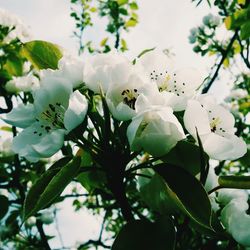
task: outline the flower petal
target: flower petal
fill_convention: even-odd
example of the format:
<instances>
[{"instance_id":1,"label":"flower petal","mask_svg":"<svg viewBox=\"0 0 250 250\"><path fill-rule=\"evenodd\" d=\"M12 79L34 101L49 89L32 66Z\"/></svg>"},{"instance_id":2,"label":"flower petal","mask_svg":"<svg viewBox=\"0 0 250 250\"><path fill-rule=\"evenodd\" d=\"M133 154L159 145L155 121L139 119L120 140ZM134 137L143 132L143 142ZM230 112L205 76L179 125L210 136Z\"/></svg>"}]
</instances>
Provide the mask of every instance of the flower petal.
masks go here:
<instances>
[{"instance_id":1,"label":"flower petal","mask_svg":"<svg viewBox=\"0 0 250 250\"><path fill-rule=\"evenodd\" d=\"M234 160L241 157L242 156L246 153L247 149L245 142L240 138L234 135L233 135L229 137L224 137L214 133L209 133L211 134L201 137L204 149L207 154L212 158L218 160Z\"/></svg>"},{"instance_id":2,"label":"flower petal","mask_svg":"<svg viewBox=\"0 0 250 250\"><path fill-rule=\"evenodd\" d=\"M35 123L29 127L25 129L15 137L14 136L12 147L13 151L23 157L24 157L30 161L35 162L42 158L50 157L60 149L63 146L65 130L59 129L60 130L55 130L50 133L42 133L41 128L39 123ZM39 136L40 131L41 135ZM37 132L36 134L33 132Z\"/></svg>"},{"instance_id":3,"label":"flower petal","mask_svg":"<svg viewBox=\"0 0 250 250\"><path fill-rule=\"evenodd\" d=\"M80 93L79 91L76 91L72 93L69 100L69 104L68 108L65 113L64 118L64 125L68 132L69 132L78 126L84 119L86 115L88 107L88 102L85 96Z\"/></svg>"},{"instance_id":4,"label":"flower petal","mask_svg":"<svg viewBox=\"0 0 250 250\"><path fill-rule=\"evenodd\" d=\"M195 138L196 138L196 127L200 136L210 133L211 131L208 118L207 111L202 108L201 104L197 101L193 100L189 100L187 106L186 110L184 114L184 121L185 127L191 135Z\"/></svg>"},{"instance_id":5,"label":"flower petal","mask_svg":"<svg viewBox=\"0 0 250 250\"><path fill-rule=\"evenodd\" d=\"M19 106L15 108L9 113L2 117L2 118L5 122L10 124L21 128L25 128L29 126L33 123L35 122L36 115L35 114L34 105L30 104L24 105L25 104L20 104Z\"/></svg>"},{"instance_id":6,"label":"flower petal","mask_svg":"<svg viewBox=\"0 0 250 250\"><path fill-rule=\"evenodd\" d=\"M51 77L46 77L41 80L41 88L35 91L33 95L34 97L34 105L36 110L38 114L46 110L49 104L55 104L56 102L60 103L63 107L68 107L69 99L70 95L72 91L72 85L67 83L63 78L56 77L50 76Z\"/></svg>"}]
</instances>

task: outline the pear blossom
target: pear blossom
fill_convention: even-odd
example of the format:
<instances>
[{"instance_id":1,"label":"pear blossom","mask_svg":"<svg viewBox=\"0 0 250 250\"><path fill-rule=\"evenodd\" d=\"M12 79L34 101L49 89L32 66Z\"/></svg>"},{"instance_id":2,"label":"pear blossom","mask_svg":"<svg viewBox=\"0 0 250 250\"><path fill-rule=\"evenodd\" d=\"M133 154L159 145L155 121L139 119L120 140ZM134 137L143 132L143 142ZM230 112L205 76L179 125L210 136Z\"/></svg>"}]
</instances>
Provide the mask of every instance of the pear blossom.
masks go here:
<instances>
[{"instance_id":1,"label":"pear blossom","mask_svg":"<svg viewBox=\"0 0 250 250\"><path fill-rule=\"evenodd\" d=\"M15 93L17 93L21 91L25 92L29 92L39 87L39 80L37 77L30 73L30 74L23 76L18 77L14 77L6 83L5 88L8 92Z\"/></svg>"},{"instance_id":2,"label":"pear blossom","mask_svg":"<svg viewBox=\"0 0 250 250\"><path fill-rule=\"evenodd\" d=\"M169 107L159 106L152 106L151 109L147 109L141 112L133 118L127 130L127 137L132 151L138 151L143 150L157 157L162 156L167 153L176 145L178 141L184 139L185 135L182 127L178 120L173 113L173 109Z\"/></svg>"},{"instance_id":3,"label":"pear blossom","mask_svg":"<svg viewBox=\"0 0 250 250\"><path fill-rule=\"evenodd\" d=\"M68 83L66 84L70 84L75 88L82 84L83 84L83 73L85 64L84 63L79 57L75 56L72 55L67 52L66 52L63 57L59 60L58 65L58 69L54 70L50 69L42 70L41 73L42 79L46 79L57 77L64 79ZM43 83L44 82L39 83L42 85Z\"/></svg>"},{"instance_id":4,"label":"pear blossom","mask_svg":"<svg viewBox=\"0 0 250 250\"><path fill-rule=\"evenodd\" d=\"M124 56L115 51L112 51L106 54L98 54L90 57L86 59L86 66L84 69L84 81L87 87L91 90L96 93L106 93L109 87L112 82L117 82L115 83L127 81L130 70L131 72L132 63Z\"/></svg>"},{"instance_id":5,"label":"pear blossom","mask_svg":"<svg viewBox=\"0 0 250 250\"><path fill-rule=\"evenodd\" d=\"M129 78L125 82L111 85L111 86L107 92L106 97L107 103L110 110L112 114L116 119L125 121L130 119L136 115L140 110L144 109L148 106L155 104L164 104L164 99L160 96L156 86L157 85L145 83L144 79L140 78L140 75L136 74L131 74Z\"/></svg>"},{"instance_id":6,"label":"pear blossom","mask_svg":"<svg viewBox=\"0 0 250 250\"><path fill-rule=\"evenodd\" d=\"M224 207L221 212L221 220L226 229L232 236L237 242L245 246L250 246L250 230L249 232L250 224L250 215L246 213L249 207L248 202L248 193L246 190L224 189L220 191L219 190L218 201L225 206Z\"/></svg>"},{"instance_id":7,"label":"pear blossom","mask_svg":"<svg viewBox=\"0 0 250 250\"><path fill-rule=\"evenodd\" d=\"M186 105L188 99L192 98L195 94L198 87L202 84L203 80L200 73L195 69L191 68L177 69L174 67L174 63L162 52L157 51L159 50L155 50L147 53L140 58L140 62L143 66L148 80L157 84L158 88L162 95L166 96L169 100L169 104L173 109L175 111L181 111L185 109Z\"/></svg>"},{"instance_id":8,"label":"pear blossom","mask_svg":"<svg viewBox=\"0 0 250 250\"><path fill-rule=\"evenodd\" d=\"M30 161L35 162L39 160L39 158L46 158L51 156L57 152L63 145L64 141L64 136L80 124L84 120L88 106L86 97L84 96L78 91L73 92L72 87L68 82L61 78L55 77L51 77L47 79L43 79L43 85L33 93L34 103L25 105L21 104L15 108L3 118L5 122L24 129L13 139L12 150Z\"/></svg>"},{"instance_id":9,"label":"pear blossom","mask_svg":"<svg viewBox=\"0 0 250 250\"><path fill-rule=\"evenodd\" d=\"M24 42L30 41L31 39L31 35L28 29L18 17L6 10L0 8L0 26L7 27L8 27L11 29L12 29L4 39L4 42L7 43L17 38L21 41Z\"/></svg>"},{"instance_id":10,"label":"pear blossom","mask_svg":"<svg viewBox=\"0 0 250 250\"><path fill-rule=\"evenodd\" d=\"M234 134L235 132L234 124L235 122L233 115L227 110L221 106L217 104L215 100L212 96L206 95L202 95L196 100L189 100L187 107L184 114L184 123L186 128L191 135L197 140L196 131L197 130L205 151L212 159L221 160L233 160L242 157L246 153L247 149L246 144L243 139L238 137Z\"/></svg>"}]
</instances>

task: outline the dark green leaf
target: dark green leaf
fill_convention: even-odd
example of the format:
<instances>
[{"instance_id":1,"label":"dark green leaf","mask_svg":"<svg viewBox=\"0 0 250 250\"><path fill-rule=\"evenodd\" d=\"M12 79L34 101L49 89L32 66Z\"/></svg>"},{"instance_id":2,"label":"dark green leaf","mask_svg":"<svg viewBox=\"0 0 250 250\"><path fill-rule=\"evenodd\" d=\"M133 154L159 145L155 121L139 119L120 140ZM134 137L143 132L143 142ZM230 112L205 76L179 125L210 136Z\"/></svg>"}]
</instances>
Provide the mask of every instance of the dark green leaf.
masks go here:
<instances>
[{"instance_id":1,"label":"dark green leaf","mask_svg":"<svg viewBox=\"0 0 250 250\"><path fill-rule=\"evenodd\" d=\"M175 229L172 222L169 218L162 218L154 223L148 221L138 220L132 221L125 225L118 234L111 249L114 250L173 250L175 245Z\"/></svg>"},{"instance_id":2,"label":"dark green leaf","mask_svg":"<svg viewBox=\"0 0 250 250\"><path fill-rule=\"evenodd\" d=\"M49 188L49 189L54 177L62 171L64 166L69 162L71 158L70 157L66 157L61 159L51 166L50 169L43 174L41 176L33 185L29 191L27 195L24 203L24 207L23 216L24 220L36 213L39 210L43 208L48 204L50 199L47 200L44 204L40 201L46 190L47 193ZM53 196L55 192L53 193L54 190L51 191L51 196ZM42 202L44 202L44 198L43 197ZM48 195L48 193L45 194Z\"/></svg>"},{"instance_id":3,"label":"dark green leaf","mask_svg":"<svg viewBox=\"0 0 250 250\"><path fill-rule=\"evenodd\" d=\"M240 38L244 40L248 39L250 36L250 20L249 18L248 22L244 23L241 27Z\"/></svg>"},{"instance_id":4,"label":"dark green leaf","mask_svg":"<svg viewBox=\"0 0 250 250\"><path fill-rule=\"evenodd\" d=\"M200 150L199 146L195 145L195 144L184 141L181 141L177 143L177 144L168 154L161 158L162 161L171 164L179 166L183 168L195 176L196 175L200 172L201 157L200 156ZM204 156L204 161L207 162L209 158L205 153Z\"/></svg>"},{"instance_id":5,"label":"dark green leaf","mask_svg":"<svg viewBox=\"0 0 250 250\"><path fill-rule=\"evenodd\" d=\"M166 182L166 184L169 188L169 192L170 196L179 208L187 215L198 223L207 228L211 229L211 207L209 199L205 190L198 180L188 172L182 168L176 166L165 164L159 164L154 167L154 170L163 177Z\"/></svg>"},{"instance_id":6,"label":"dark green leaf","mask_svg":"<svg viewBox=\"0 0 250 250\"><path fill-rule=\"evenodd\" d=\"M0 195L0 220L5 216L8 211L9 207L9 205L8 198L6 196L2 195Z\"/></svg>"},{"instance_id":7,"label":"dark green leaf","mask_svg":"<svg viewBox=\"0 0 250 250\"><path fill-rule=\"evenodd\" d=\"M21 52L23 56L33 64L33 66L39 69L49 69L47 68L53 69L57 69L58 67L58 62L62 57L63 55L58 45L49 42L36 40L37 41L34 41L28 42L23 45L22 50Z\"/></svg>"},{"instance_id":8,"label":"dark green leaf","mask_svg":"<svg viewBox=\"0 0 250 250\"><path fill-rule=\"evenodd\" d=\"M77 179L86 190L91 193L93 191L97 188L104 188L106 182L107 182L105 173L102 171L98 170L93 167L93 169L89 171L84 172L79 175L78 175Z\"/></svg>"},{"instance_id":9,"label":"dark green leaf","mask_svg":"<svg viewBox=\"0 0 250 250\"><path fill-rule=\"evenodd\" d=\"M143 185L140 189L140 194L145 203L153 210L158 213L163 214L169 214L175 211L176 211L176 207L169 195L169 190L165 183L165 182L162 177L157 174L155 174L150 180L147 184ZM146 178L144 177L139 177L142 178Z\"/></svg>"}]
</instances>

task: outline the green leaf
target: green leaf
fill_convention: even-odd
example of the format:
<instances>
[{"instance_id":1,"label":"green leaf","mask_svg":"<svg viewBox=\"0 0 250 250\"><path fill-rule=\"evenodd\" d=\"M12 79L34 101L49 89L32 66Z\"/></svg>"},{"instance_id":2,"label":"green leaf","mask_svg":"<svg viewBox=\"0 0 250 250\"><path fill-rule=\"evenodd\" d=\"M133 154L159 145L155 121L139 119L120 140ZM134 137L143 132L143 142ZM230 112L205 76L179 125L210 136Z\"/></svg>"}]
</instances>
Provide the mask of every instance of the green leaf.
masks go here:
<instances>
[{"instance_id":1,"label":"green leaf","mask_svg":"<svg viewBox=\"0 0 250 250\"><path fill-rule=\"evenodd\" d=\"M53 69L57 69L58 67L58 61L62 58L63 54L58 45L49 42L36 40L34 41L28 42L24 44L22 48L21 53L24 57L32 63L35 68L40 69L49 69L47 68Z\"/></svg>"},{"instance_id":2,"label":"green leaf","mask_svg":"<svg viewBox=\"0 0 250 250\"><path fill-rule=\"evenodd\" d=\"M116 0L118 4L119 5L123 5L128 3L128 0Z\"/></svg>"},{"instance_id":3,"label":"green leaf","mask_svg":"<svg viewBox=\"0 0 250 250\"><path fill-rule=\"evenodd\" d=\"M13 76L22 76L23 70L23 62L18 56L14 55L10 55L7 60L5 66L4 64L4 69L7 70L8 73Z\"/></svg>"},{"instance_id":4,"label":"green leaf","mask_svg":"<svg viewBox=\"0 0 250 250\"><path fill-rule=\"evenodd\" d=\"M0 195L0 221L7 213L9 208L9 204L8 199L6 196L2 195Z\"/></svg>"},{"instance_id":5,"label":"green leaf","mask_svg":"<svg viewBox=\"0 0 250 250\"><path fill-rule=\"evenodd\" d=\"M121 50L124 51L128 50L127 44L125 40L123 39L121 39L121 43L122 47Z\"/></svg>"},{"instance_id":6,"label":"green leaf","mask_svg":"<svg viewBox=\"0 0 250 250\"><path fill-rule=\"evenodd\" d=\"M233 176L219 176L218 181L220 187L225 188L245 189L250 189L250 176L235 176L231 175Z\"/></svg>"},{"instance_id":7,"label":"green leaf","mask_svg":"<svg viewBox=\"0 0 250 250\"><path fill-rule=\"evenodd\" d=\"M104 38L100 43L100 46L103 47L105 46L108 40L108 37Z\"/></svg>"},{"instance_id":8,"label":"green leaf","mask_svg":"<svg viewBox=\"0 0 250 250\"><path fill-rule=\"evenodd\" d=\"M173 250L175 246L175 229L172 222L169 218L161 218L154 223L145 220L138 220L132 221L127 224L121 229L116 238L111 249L114 250L145 250L149 249L156 250Z\"/></svg>"},{"instance_id":9,"label":"green leaf","mask_svg":"<svg viewBox=\"0 0 250 250\"><path fill-rule=\"evenodd\" d=\"M246 1L247 0L237 0L237 3L243 5L245 5Z\"/></svg>"},{"instance_id":10,"label":"green leaf","mask_svg":"<svg viewBox=\"0 0 250 250\"><path fill-rule=\"evenodd\" d=\"M68 165L67 164L71 159L70 157L66 157L61 159L51 166L49 170L48 170L43 174L41 176L33 185L29 191L24 202L23 216L24 220L33 215L38 211L42 209L48 205L58 194L61 189L63 190L66 185L63 188L63 186L68 179L71 178L71 174L68 174L67 171L74 162ZM75 169L73 164L72 171ZM64 181L60 179L65 178ZM65 173L67 175L64 177ZM77 156L76 160L77 159L79 161Z\"/></svg>"},{"instance_id":11,"label":"green leaf","mask_svg":"<svg viewBox=\"0 0 250 250\"><path fill-rule=\"evenodd\" d=\"M161 158L162 161L170 164L179 166L183 168L195 176L196 175L200 172L201 157L200 156L200 147L192 143L184 141L181 141L177 143L177 144L168 154ZM207 162L209 158L205 153L204 156L204 161Z\"/></svg>"},{"instance_id":12,"label":"green leaf","mask_svg":"<svg viewBox=\"0 0 250 250\"><path fill-rule=\"evenodd\" d=\"M241 26L240 37L242 40L245 40L249 38L250 36L250 18L249 21L245 23Z\"/></svg>"},{"instance_id":13,"label":"green leaf","mask_svg":"<svg viewBox=\"0 0 250 250\"><path fill-rule=\"evenodd\" d=\"M178 207L187 215L195 221L205 227L211 230L211 207L209 199L205 190L198 180L188 172L182 168L173 165L163 164L159 164L154 167L154 170L165 180L168 187L170 196Z\"/></svg>"},{"instance_id":14,"label":"green leaf","mask_svg":"<svg viewBox=\"0 0 250 250\"><path fill-rule=\"evenodd\" d=\"M77 176L77 179L81 184L89 193L93 192L96 188L100 188L100 189L105 187L105 183L107 183L107 181L106 176L104 172L96 169L93 166L93 169L89 171L85 172L82 173Z\"/></svg>"},{"instance_id":15,"label":"green leaf","mask_svg":"<svg viewBox=\"0 0 250 250\"><path fill-rule=\"evenodd\" d=\"M127 16L128 15L128 11L124 8L119 8L120 15L121 14Z\"/></svg>"},{"instance_id":16,"label":"green leaf","mask_svg":"<svg viewBox=\"0 0 250 250\"><path fill-rule=\"evenodd\" d=\"M136 2L133 2L129 4L130 8L133 10L138 10L138 6Z\"/></svg>"},{"instance_id":17,"label":"green leaf","mask_svg":"<svg viewBox=\"0 0 250 250\"><path fill-rule=\"evenodd\" d=\"M156 48L154 47L155 48L146 49L141 52L137 57L138 58L139 58L145 54L149 52L154 50Z\"/></svg>"},{"instance_id":18,"label":"green leaf","mask_svg":"<svg viewBox=\"0 0 250 250\"><path fill-rule=\"evenodd\" d=\"M138 21L133 18L131 18L125 23L125 27L129 28L127 27L133 27L137 25Z\"/></svg>"},{"instance_id":19,"label":"green leaf","mask_svg":"<svg viewBox=\"0 0 250 250\"><path fill-rule=\"evenodd\" d=\"M12 128L8 126L2 126L1 125L0 130L7 132L12 132Z\"/></svg>"},{"instance_id":20,"label":"green leaf","mask_svg":"<svg viewBox=\"0 0 250 250\"><path fill-rule=\"evenodd\" d=\"M140 187L140 194L144 202L154 211L163 215L172 213L176 211L176 207L171 198L169 194L169 190L165 183L165 182L161 176L157 174L155 174L150 180L148 183ZM139 177L140 179L146 177ZM147 174L144 171L143 174Z\"/></svg>"}]
</instances>

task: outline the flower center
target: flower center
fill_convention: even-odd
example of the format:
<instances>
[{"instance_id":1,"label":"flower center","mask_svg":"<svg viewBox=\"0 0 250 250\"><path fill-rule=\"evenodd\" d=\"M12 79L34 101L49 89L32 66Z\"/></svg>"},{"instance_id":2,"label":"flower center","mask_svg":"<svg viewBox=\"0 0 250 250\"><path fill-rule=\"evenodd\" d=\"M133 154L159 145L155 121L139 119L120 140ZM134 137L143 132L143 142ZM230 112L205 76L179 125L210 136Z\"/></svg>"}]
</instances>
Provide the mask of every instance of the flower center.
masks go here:
<instances>
[{"instance_id":1,"label":"flower center","mask_svg":"<svg viewBox=\"0 0 250 250\"><path fill-rule=\"evenodd\" d=\"M123 102L130 107L130 108L135 110L135 103L137 99L138 95L138 90L136 89L125 89L127 90L123 90L121 94L123 98Z\"/></svg>"},{"instance_id":2,"label":"flower center","mask_svg":"<svg viewBox=\"0 0 250 250\"><path fill-rule=\"evenodd\" d=\"M54 104L49 104L47 109L40 114L40 116L35 120L40 123L40 128L35 131L34 130L34 134L37 134L38 136L42 136L44 132L47 133L48 133L53 129L64 129L64 122L63 120L65 111L66 111L64 107L61 103L58 102Z\"/></svg>"},{"instance_id":3,"label":"flower center","mask_svg":"<svg viewBox=\"0 0 250 250\"><path fill-rule=\"evenodd\" d=\"M152 81L156 81L158 88L160 92L166 91L171 92L177 95L178 96L184 95L186 86L185 82L181 82L177 80L176 75L176 73L173 74L169 74L167 70L163 73L161 72L159 73L154 70L150 73L150 77Z\"/></svg>"},{"instance_id":4,"label":"flower center","mask_svg":"<svg viewBox=\"0 0 250 250\"><path fill-rule=\"evenodd\" d=\"M213 117L211 122L210 123L211 132L214 132L215 133L218 127L218 126L221 122L220 118L218 116L217 118Z\"/></svg>"}]
</instances>

